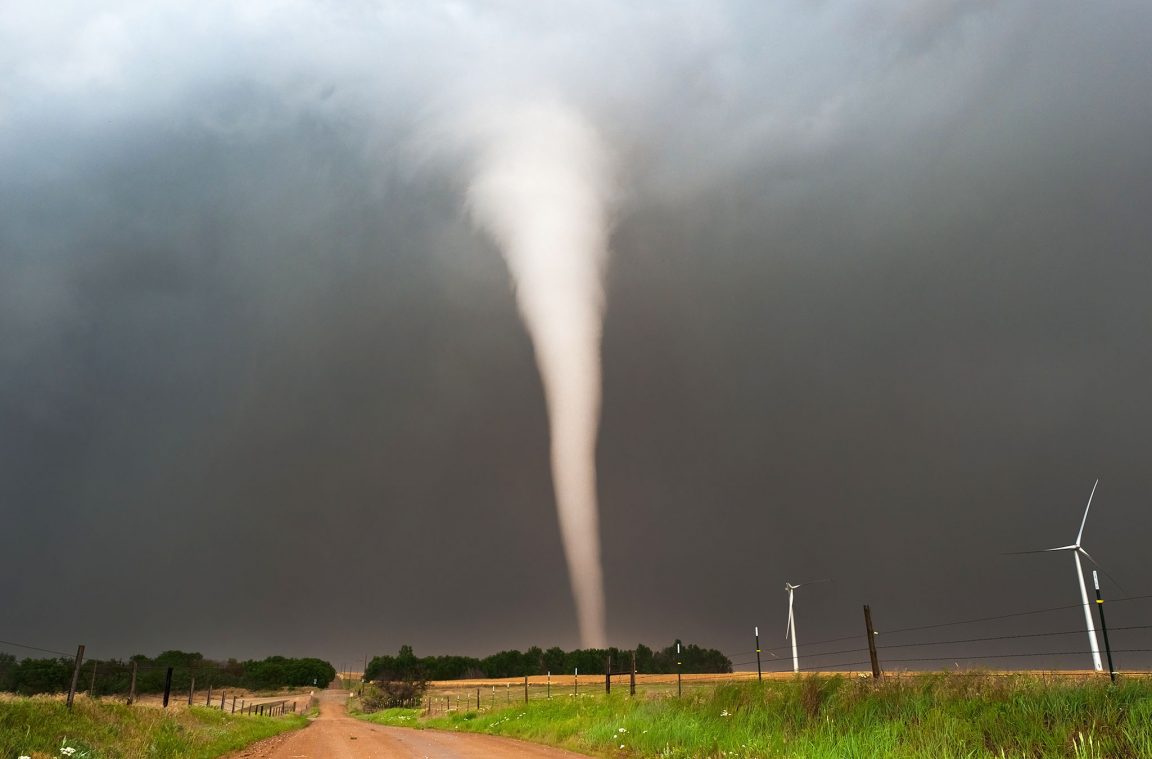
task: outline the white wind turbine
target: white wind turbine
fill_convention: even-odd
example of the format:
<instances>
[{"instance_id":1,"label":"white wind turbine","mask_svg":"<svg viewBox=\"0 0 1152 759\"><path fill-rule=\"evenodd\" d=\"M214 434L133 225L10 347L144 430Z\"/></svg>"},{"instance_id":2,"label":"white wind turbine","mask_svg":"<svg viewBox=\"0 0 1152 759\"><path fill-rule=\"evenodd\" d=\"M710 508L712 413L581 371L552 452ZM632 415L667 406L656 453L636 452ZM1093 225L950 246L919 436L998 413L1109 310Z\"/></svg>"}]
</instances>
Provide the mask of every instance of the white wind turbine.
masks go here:
<instances>
[{"instance_id":1,"label":"white wind turbine","mask_svg":"<svg viewBox=\"0 0 1152 759\"><path fill-rule=\"evenodd\" d=\"M1088 598L1080 556L1086 557L1094 564L1099 565L1081 545L1081 541L1092 500L1099 480L1097 479L1091 491L1081 524L1074 543L1063 546L1033 551L1017 552L1021 554L1027 554L1066 551L1072 551L1083 605L1083 609L1094 667L1095 671L1103 671L1098 642L1091 609Z\"/></svg>"},{"instance_id":2,"label":"white wind turbine","mask_svg":"<svg viewBox=\"0 0 1152 759\"><path fill-rule=\"evenodd\" d=\"M797 646L795 625L794 602L794 591L801 586L815 583L830 582L830 580L824 579L822 580L807 581L803 583L793 584L786 582L785 589L788 594L788 618L786 628L786 640L791 638L794 673L799 671Z\"/></svg>"}]
</instances>

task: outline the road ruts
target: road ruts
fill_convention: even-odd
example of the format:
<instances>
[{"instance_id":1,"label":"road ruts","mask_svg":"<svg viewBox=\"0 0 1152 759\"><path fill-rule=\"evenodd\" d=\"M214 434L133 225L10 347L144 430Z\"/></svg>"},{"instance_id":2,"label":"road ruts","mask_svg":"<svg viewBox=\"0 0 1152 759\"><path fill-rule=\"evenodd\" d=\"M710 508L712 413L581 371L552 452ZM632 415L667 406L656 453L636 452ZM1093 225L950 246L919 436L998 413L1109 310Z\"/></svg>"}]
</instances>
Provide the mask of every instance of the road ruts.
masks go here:
<instances>
[{"instance_id":1,"label":"road ruts","mask_svg":"<svg viewBox=\"0 0 1152 759\"><path fill-rule=\"evenodd\" d=\"M296 732L266 740L229 755L228 759L580 759L583 755L517 740L485 735L388 727L376 725L348 717L345 711L346 690L320 693L320 715L308 727Z\"/></svg>"}]
</instances>

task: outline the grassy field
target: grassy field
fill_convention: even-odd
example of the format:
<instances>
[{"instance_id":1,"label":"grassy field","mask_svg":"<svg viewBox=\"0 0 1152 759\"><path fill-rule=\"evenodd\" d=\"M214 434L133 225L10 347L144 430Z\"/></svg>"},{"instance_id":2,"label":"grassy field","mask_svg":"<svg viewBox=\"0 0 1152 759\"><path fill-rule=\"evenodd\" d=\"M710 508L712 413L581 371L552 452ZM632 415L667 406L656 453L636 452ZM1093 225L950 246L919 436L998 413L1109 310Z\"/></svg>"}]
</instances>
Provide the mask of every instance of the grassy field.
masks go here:
<instances>
[{"instance_id":1,"label":"grassy field","mask_svg":"<svg viewBox=\"0 0 1152 759\"><path fill-rule=\"evenodd\" d=\"M1106 681L1018 675L947 673L885 678L878 683L859 677L813 676L783 681L723 684L691 689L681 699L669 694L630 698L626 694L555 694L551 700L535 700L492 711L460 710L427 719L415 710L389 710L364 718L381 723L483 732L518 737L597 755L674 758L704 757L876 758L1062 757L1103 759L1152 758L1152 681L1129 679L1112 688Z\"/></svg>"},{"instance_id":2,"label":"grassy field","mask_svg":"<svg viewBox=\"0 0 1152 759\"><path fill-rule=\"evenodd\" d=\"M92 759L163 757L186 759L209 759L269 736L304 726L308 721L300 714L277 717L235 716L205 707L158 708L78 698L71 713L59 697L2 697L0 701L0 759L28 756L37 759L53 758Z\"/></svg>"}]
</instances>

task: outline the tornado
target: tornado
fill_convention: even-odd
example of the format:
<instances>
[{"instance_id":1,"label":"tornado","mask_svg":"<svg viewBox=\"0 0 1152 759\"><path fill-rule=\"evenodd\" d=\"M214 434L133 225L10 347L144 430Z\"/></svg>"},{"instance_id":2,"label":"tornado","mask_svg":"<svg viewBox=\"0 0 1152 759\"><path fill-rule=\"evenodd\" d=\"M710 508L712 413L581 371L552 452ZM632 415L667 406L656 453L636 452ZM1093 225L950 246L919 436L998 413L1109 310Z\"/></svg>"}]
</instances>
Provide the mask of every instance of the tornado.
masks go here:
<instances>
[{"instance_id":1,"label":"tornado","mask_svg":"<svg viewBox=\"0 0 1152 759\"><path fill-rule=\"evenodd\" d=\"M492 237L506 260L515 288L518 307L532 343L544 390L549 422L551 471L561 534L583 647L606 647L605 605L601 562L595 457L601 400L601 342L604 304L603 273L608 251L612 179L607 151L599 133L582 113L562 102L543 99L533 103L490 110L477 115L479 142L467 189L467 207L474 223Z\"/></svg>"}]
</instances>

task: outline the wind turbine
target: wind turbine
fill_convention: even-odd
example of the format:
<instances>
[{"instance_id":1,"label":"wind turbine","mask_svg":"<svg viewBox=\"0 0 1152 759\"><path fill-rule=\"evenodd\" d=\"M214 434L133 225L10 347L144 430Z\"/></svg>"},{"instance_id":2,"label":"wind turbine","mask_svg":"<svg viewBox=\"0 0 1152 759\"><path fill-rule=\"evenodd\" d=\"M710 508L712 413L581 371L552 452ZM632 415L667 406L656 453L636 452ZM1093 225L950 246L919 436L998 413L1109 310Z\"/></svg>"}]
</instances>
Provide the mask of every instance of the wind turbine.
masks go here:
<instances>
[{"instance_id":1,"label":"wind turbine","mask_svg":"<svg viewBox=\"0 0 1152 759\"><path fill-rule=\"evenodd\" d=\"M803 585L827 582L831 580L824 579L822 580L807 581L803 583L793 584L786 582L785 589L788 594L788 618L786 628L786 639L791 638L794 672L799 672L794 609L794 591Z\"/></svg>"},{"instance_id":2,"label":"wind turbine","mask_svg":"<svg viewBox=\"0 0 1152 759\"><path fill-rule=\"evenodd\" d=\"M1073 556L1083 605L1083 609L1094 667L1095 671L1103 671L1099 648L1091 608L1089 604L1080 555L1086 557L1095 565L1100 566L1081 545L1081 541L1091 503L1099 480L1097 479L1091 491L1081 524L1074 543L1063 546L1032 551L1017 552L1021 554L1028 554L1067 551L1071 551Z\"/></svg>"}]
</instances>

